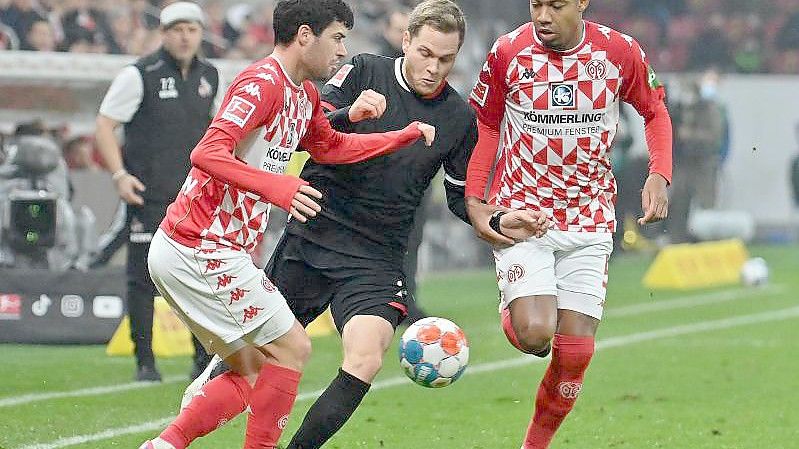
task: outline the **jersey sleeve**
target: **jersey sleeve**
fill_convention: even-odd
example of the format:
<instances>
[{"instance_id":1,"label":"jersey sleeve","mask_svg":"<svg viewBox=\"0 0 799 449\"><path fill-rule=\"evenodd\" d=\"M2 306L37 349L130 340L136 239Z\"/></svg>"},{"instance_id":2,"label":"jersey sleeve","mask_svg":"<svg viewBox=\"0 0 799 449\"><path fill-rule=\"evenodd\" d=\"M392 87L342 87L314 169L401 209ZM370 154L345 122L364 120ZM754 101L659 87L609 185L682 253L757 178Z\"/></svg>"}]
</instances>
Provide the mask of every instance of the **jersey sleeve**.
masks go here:
<instances>
[{"instance_id":1,"label":"jersey sleeve","mask_svg":"<svg viewBox=\"0 0 799 449\"><path fill-rule=\"evenodd\" d=\"M233 153L238 144L259 127L270 122L283 105L282 87L270 72L247 70L238 76L227 90L222 106L212 122L207 132L191 153L191 164L215 178L241 189L256 193L268 201L287 211L290 209L293 198L300 186L308 183L295 177L267 172L254 168L235 158Z\"/></svg>"},{"instance_id":2,"label":"jersey sleeve","mask_svg":"<svg viewBox=\"0 0 799 449\"><path fill-rule=\"evenodd\" d=\"M478 139L470 160L468 167L465 191L465 196L472 196L484 199L491 173L498 149L500 137L500 125L504 116L505 108L505 99L508 89L506 78L508 63L503 56L502 50L505 37L501 37L494 44L487 56L477 81L470 95L470 103L477 113L478 129Z\"/></svg>"},{"instance_id":3,"label":"jersey sleeve","mask_svg":"<svg viewBox=\"0 0 799 449\"><path fill-rule=\"evenodd\" d=\"M362 55L356 55L349 64L344 64L334 76L326 82L321 91L321 104L325 111L328 119L334 129L344 132L354 132L353 124L349 119L349 109L363 90L361 86L362 73L365 67Z\"/></svg>"},{"instance_id":4,"label":"jersey sleeve","mask_svg":"<svg viewBox=\"0 0 799 449\"><path fill-rule=\"evenodd\" d=\"M219 129L232 137L237 144L245 138L249 133L263 125L268 125L284 105L284 94L283 87L276 74L268 70L260 70L256 68L246 70L237 76L226 92L220 108L209 127Z\"/></svg>"},{"instance_id":5,"label":"jersey sleeve","mask_svg":"<svg viewBox=\"0 0 799 449\"><path fill-rule=\"evenodd\" d=\"M620 45L619 51L624 55L622 62L623 72L621 88L621 99L632 105L645 121L645 132L648 150L650 155L649 172L661 174L670 184L672 175L672 126L670 117L665 104L665 89L650 64L644 51L635 39L623 35L625 43Z\"/></svg>"},{"instance_id":6,"label":"jersey sleeve","mask_svg":"<svg viewBox=\"0 0 799 449\"><path fill-rule=\"evenodd\" d=\"M505 99L508 87L506 81L508 63L502 55L504 36L496 41L487 56L475 85L470 94L469 101L476 112L478 121L495 130L499 130L500 124L504 116Z\"/></svg>"},{"instance_id":7,"label":"jersey sleeve","mask_svg":"<svg viewBox=\"0 0 799 449\"><path fill-rule=\"evenodd\" d=\"M629 48L625 50L626 43L619 44L618 51L623 52L624 56L622 63L623 71L621 89L621 99L633 106L640 115L646 119L654 114L659 104L664 102L665 96L665 91L656 74L652 68L644 51L636 41L629 38Z\"/></svg>"},{"instance_id":8,"label":"jersey sleeve","mask_svg":"<svg viewBox=\"0 0 799 449\"><path fill-rule=\"evenodd\" d=\"M115 77L104 98L100 106L99 113L120 123L126 123L130 121L138 110L141 104L143 98L144 92L143 80L139 71L135 66L127 66Z\"/></svg>"},{"instance_id":9,"label":"jersey sleeve","mask_svg":"<svg viewBox=\"0 0 799 449\"><path fill-rule=\"evenodd\" d=\"M322 109L318 92L309 84L308 90L313 106L313 115L307 131L300 141L300 146L308 151L311 157L315 162L323 164L343 164L359 162L389 153L415 142L422 134L418 127L419 122L412 122L403 129L381 133L355 134L343 133L333 129L327 117Z\"/></svg>"},{"instance_id":10,"label":"jersey sleeve","mask_svg":"<svg viewBox=\"0 0 799 449\"><path fill-rule=\"evenodd\" d=\"M448 207L453 213L466 223L470 223L466 212L465 201L465 191L467 170L470 158L478 139L478 132L476 118L473 113L471 115L468 127L457 147L450 152L445 159L443 164L444 174L444 182Z\"/></svg>"}]
</instances>

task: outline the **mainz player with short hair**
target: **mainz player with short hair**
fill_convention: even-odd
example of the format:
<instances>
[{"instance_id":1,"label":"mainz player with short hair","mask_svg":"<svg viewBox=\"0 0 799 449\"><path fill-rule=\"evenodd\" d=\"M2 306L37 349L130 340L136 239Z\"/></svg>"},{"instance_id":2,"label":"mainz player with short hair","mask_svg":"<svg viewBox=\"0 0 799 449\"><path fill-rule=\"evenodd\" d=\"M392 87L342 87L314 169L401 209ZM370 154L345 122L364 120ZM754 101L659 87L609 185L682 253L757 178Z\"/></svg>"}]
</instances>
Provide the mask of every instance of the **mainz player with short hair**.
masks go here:
<instances>
[{"instance_id":1,"label":"mainz player with short hair","mask_svg":"<svg viewBox=\"0 0 799 449\"><path fill-rule=\"evenodd\" d=\"M467 211L478 234L494 245L503 327L510 341L523 352L544 356L552 351L552 359L538 390L534 411L522 449L547 448L561 422L572 408L582 388L584 375L594 351L594 337L605 303L608 259L612 250L611 234L616 228L614 209L616 185L608 158L618 124L620 100L630 104L644 117L651 169L642 191L643 224L665 219L668 208L667 186L671 178L671 121L664 102L664 91L639 44L633 38L582 18L590 0L530 0L531 21L498 39L489 54L469 99L478 114L479 140L468 167L466 190ZM515 243L496 232L497 217L507 210L525 209L545 212L554 224L544 236ZM481 207L488 189L487 201L497 209L492 213ZM489 172L496 165L496 174L489 189Z\"/></svg>"},{"instance_id":2,"label":"mainz player with short hair","mask_svg":"<svg viewBox=\"0 0 799 449\"><path fill-rule=\"evenodd\" d=\"M222 357L233 370L210 381L158 438L144 443L142 449L183 449L195 439L211 432L219 425L247 409L249 413L244 449L275 448L295 399L301 371L310 353L310 341L279 291L253 262L249 254L263 237L271 203L287 211L297 220L303 222L319 213L321 193L301 179L282 174L293 151L301 146L318 162L329 164L358 162L389 153L425 137L428 146L433 142L434 127L415 122L402 129L382 134L344 134L332 129L321 107L319 93L310 80L329 77L347 52L342 41L353 24L352 10L341 0L286 0L278 3L274 12L276 48L269 57L256 62L239 74L228 90L219 112L191 155L192 169L153 239L148 260L150 274L159 291L206 348ZM257 361L245 348L256 347Z\"/></svg>"}]
</instances>

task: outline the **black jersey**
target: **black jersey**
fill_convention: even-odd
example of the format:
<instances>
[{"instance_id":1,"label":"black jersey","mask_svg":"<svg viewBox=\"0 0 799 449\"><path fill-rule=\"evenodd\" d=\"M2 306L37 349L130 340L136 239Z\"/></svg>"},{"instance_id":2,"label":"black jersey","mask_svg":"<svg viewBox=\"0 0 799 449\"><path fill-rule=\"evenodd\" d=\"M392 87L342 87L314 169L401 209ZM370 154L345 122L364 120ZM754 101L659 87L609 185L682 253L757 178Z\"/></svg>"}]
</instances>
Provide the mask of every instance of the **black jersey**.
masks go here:
<instances>
[{"instance_id":1,"label":"black jersey","mask_svg":"<svg viewBox=\"0 0 799 449\"><path fill-rule=\"evenodd\" d=\"M426 147L422 138L410 147L360 163L344 165L323 165L309 161L300 176L323 193L321 213L304 224L292 219L287 226L288 232L336 253L362 258L401 263L406 253L408 237L413 224L415 211L432 179L443 165L448 204L454 213L467 222L464 203L464 190L468 161L477 140L476 118L472 109L451 86L446 85L437 97L426 99L416 95L408 86L402 72L403 57L396 59L366 54L356 56L325 84L322 90L323 105L332 111L328 115L334 128L346 132L369 133L401 129L412 121L418 120L436 126L436 136L432 146ZM348 118L348 107L368 88L386 96L387 109L380 119L351 123Z\"/></svg>"}]
</instances>

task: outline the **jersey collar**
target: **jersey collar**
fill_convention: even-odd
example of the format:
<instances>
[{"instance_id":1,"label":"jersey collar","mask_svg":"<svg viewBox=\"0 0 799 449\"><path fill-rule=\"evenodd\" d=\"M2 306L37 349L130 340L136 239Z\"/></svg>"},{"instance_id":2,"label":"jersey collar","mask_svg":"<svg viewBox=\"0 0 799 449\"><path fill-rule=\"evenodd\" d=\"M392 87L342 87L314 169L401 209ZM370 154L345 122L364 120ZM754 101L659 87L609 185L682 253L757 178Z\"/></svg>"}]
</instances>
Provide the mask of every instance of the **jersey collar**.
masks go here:
<instances>
[{"instance_id":1,"label":"jersey collar","mask_svg":"<svg viewBox=\"0 0 799 449\"><path fill-rule=\"evenodd\" d=\"M269 56L276 62L284 77L288 84L296 90L302 90L302 86L296 85L289 75L279 58L274 54Z\"/></svg>"},{"instance_id":2,"label":"jersey collar","mask_svg":"<svg viewBox=\"0 0 799 449\"><path fill-rule=\"evenodd\" d=\"M404 57L400 57L395 59L394 69L395 75L397 81L403 89L409 92L412 92L408 85L402 72L402 68L404 59Z\"/></svg>"}]
</instances>

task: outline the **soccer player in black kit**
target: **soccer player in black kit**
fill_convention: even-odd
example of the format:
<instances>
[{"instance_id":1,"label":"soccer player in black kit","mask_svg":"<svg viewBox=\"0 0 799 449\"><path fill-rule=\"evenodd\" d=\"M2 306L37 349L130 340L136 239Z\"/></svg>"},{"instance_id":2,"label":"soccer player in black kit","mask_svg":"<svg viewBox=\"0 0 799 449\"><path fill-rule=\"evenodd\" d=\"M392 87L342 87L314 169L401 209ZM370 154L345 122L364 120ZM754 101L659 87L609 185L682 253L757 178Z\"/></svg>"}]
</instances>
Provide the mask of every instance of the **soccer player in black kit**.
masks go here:
<instances>
[{"instance_id":1,"label":"soccer player in black kit","mask_svg":"<svg viewBox=\"0 0 799 449\"><path fill-rule=\"evenodd\" d=\"M322 103L334 128L346 132L367 133L397 129L412 119L435 125L436 136L432 146L416 145L397 153L354 164L334 166L308 162L300 176L322 193L321 212L304 224L291 219L265 271L281 292L298 320L306 327L329 306L342 340L345 355L337 376L311 407L286 449L318 449L347 421L363 399L382 364L383 357L412 300L402 268L415 211L432 179L443 165L448 208L468 224L464 201L464 191L467 163L478 138L475 112L446 81L465 36L465 21L460 8L450 0L426 0L413 9L403 41L404 57L396 59L366 54L357 55L322 88ZM500 229L503 235L492 236L509 243L543 232L547 220L540 214L528 211L513 211L501 216Z\"/></svg>"}]
</instances>

